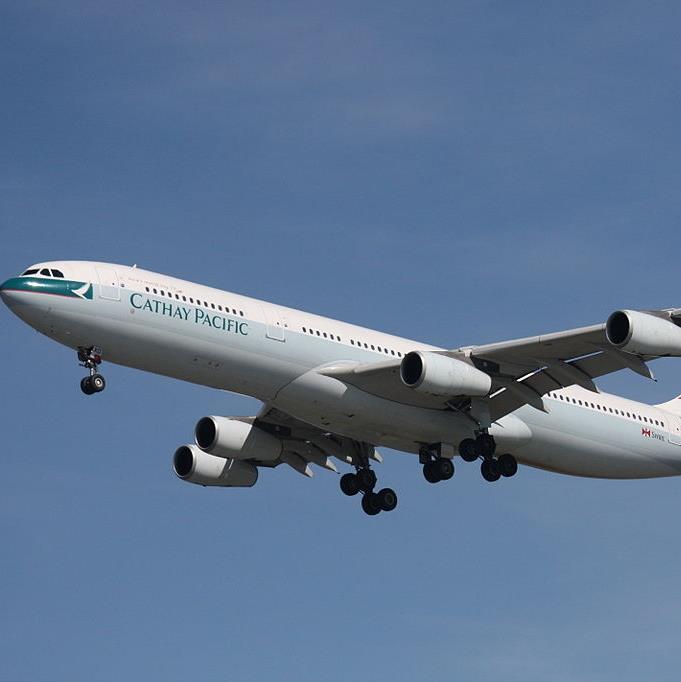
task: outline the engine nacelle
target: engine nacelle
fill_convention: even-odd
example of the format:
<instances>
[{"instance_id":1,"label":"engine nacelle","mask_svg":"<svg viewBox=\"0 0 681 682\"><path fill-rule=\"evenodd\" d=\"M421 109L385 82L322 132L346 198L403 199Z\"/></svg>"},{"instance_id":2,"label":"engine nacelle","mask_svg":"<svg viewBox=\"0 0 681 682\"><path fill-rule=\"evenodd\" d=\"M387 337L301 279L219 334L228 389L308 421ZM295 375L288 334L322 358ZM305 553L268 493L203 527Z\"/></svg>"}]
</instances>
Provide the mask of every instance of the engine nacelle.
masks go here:
<instances>
[{"instance_id":1,"label":"engine nacelle","mask_svg":"<svg viewBox=\"0 0 681 682\"><path fill-rule=\"evenodd\" d=\"M459 395L478 396L485 396L491 391L491 376L463 361L433 352L414 351L406 354L401 363L400 374L403 383L416 391L442 397Z\"/></svg>"},{"instance_id":2,"label":"engine nacelle","mask_svg":"<svg viewBox=\"0 0 681 682\"><path fill-rule=\"evenodd\" d=\"M276 460L281 454L283 446L279 439L249 423L225 417L209 416L199 420L195 428L195 440L200 449L215 456L240 460L254 459L267 462Z\"/></svg>"},{"instance_id":3,"label":"engine nacelle","mask_svg":"<svg viewBox=\"0 0 681 682\"><path fill-rule=\"evenodd\" d=\"M643 312L627 310L620 310L611 314L606 323L606 338L614 346L624 351L642 355L681 356L681 328L668 319L662 318Z\"/></svg>"},{"instance_id":4,"label":"engine nacelle","mask_svg":"<svg viewBox=\"0 0 681 682\"><path fill-rule=\"evenodd\" d=\"M233 487L251 487L256 483L258 476L257 467L249 463L212 455L204 452L194 445L183 445L176 450L173 457L173 468L176 475L181 479L188 482L206 486Z\"/></svg>"}]
</instances>

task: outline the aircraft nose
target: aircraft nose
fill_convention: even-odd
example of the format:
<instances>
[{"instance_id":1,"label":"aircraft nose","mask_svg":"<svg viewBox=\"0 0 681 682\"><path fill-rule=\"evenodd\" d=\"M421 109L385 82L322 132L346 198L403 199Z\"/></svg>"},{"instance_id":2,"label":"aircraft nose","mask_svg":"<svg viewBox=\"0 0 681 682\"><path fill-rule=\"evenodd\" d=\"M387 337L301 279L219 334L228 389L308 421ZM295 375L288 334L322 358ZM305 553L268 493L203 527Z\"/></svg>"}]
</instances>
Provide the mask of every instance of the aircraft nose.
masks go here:
<instances>
[{"instance_id":1,"label":"aircraft nose","mask_svg":"<svg viewBox=\"0 0 681 682\"><path fill-rule=\"evenodd\" d=\"M7 306L11 307L15 301L16 297L16 290L13 284L16 282L16 278L11 278L4 281L0 286L0 297Z\"/></svg>"}]
</instances>

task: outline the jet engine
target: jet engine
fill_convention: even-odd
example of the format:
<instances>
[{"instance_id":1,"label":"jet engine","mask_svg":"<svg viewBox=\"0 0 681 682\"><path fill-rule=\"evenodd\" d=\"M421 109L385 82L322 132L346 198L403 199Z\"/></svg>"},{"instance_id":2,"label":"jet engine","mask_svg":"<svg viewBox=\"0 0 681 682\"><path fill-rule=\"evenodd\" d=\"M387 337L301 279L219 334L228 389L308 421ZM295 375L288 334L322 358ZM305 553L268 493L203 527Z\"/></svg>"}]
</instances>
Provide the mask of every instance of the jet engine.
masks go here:
<instances>
[{"instance_id":1,"label":"jet engine","mask_svg":"<svg viewBox=\"0 0 681 682\"><path fill-rule=\"evenodd\" d=\"M204 452L194 445L183 445L176 450L173 457L173 468L176 475L181 479L188 482L206 486L233 487L251 487L256 483L258 476L257 467L249 463L212 455Z\"/></svg>"},{"instance_id":2,"label":"jet engine","mask_svg":"<svg viewBox=\"0 0 681 682\"><path fill-rule=\"evenodd\" d=\"M254 459L259 461L270 462L279 458L282 452L282 442L277 438L250 423L231 418L214 416L200 418L195 428L195 442L201 450L214 456L242 460Z\"/></svg>"},{"instance_id":3,"label":"jet engine","mask_svg":"<svg viewBox=\"0 0 681 682\"><path fill-rule=\"evenodd\" d=\"M433 352L414 351L405 355L400 365L400 375L403 383L416 391L437 396L453 396L457 395L484 396L491 391L491 376L463 361Z\"/></svg>"},{"instance_id":4,"label":"jet engine","mask_svg":"<svg viewBox=\"0 0 681 682\"><path fill-rule=\"evenodd\" d=\"M638 311L620 310L611 314L606 323L606 338L614 346L626 352L643 355L676 356L681 356L681 328L669 319Z\"/></svg>"}]
</instances>

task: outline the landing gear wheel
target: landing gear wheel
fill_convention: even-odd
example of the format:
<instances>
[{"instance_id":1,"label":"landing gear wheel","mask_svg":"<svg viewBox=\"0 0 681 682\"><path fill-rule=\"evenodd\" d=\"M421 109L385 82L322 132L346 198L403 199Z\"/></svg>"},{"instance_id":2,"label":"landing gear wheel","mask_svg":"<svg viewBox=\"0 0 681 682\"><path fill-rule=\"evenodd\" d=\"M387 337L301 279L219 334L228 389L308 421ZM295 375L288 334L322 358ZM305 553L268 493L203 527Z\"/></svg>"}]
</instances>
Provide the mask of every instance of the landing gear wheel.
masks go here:
<instances>
[{"instance_id":1,"label":"landing gear wheel","mask_svg":"<svg viewBox=\"0 0 681 682\"><path fill-rule=\"evenodd\" d=\"M431 461L424 464L423 469L423 473L424 477L428 482L433 484L437 483L441 480L436 461Z\"/></svg>"},{"instance_id":2,"label":"landing gear wheel","mask_svg":"<svg viewBox=\"0 0 681 682\"><path fill-rule=\"evenodd\" d=\"M359 469L356 475L359 485L360 490L363 490L368 493L368 492L372 491L376 484L377 480L376 474L373 470L369 469Z\"/></svg>"},{"instance_id":3,"label":"landing gear wheel","mask_svg":"<svg viewBox=\"0 0 681 682\"><path fill-rule=\"evenodd\" d=\"M498 466L497 462L492 459L487 459L482 462L481 467L481 473L484 479L489 482L493 482L498 481L501 476Z\"/></svg>"},{"instance_id":4,"label":"landing gear wheel","mask_svg":"<svg viewBox=\"0 0 681 682\"><path fill-rule=\"evenodd\" d=\"M106 385L105 379L101 374L95 373L89 379L90 385L92 388L93 392L97 393L101 392L105 389Z\"/></svg>"},{"instance_id":5,"label":"landing gear wheel","mask_svg":"<svg viewBox=\"0 0 681 682\"><path fill-rule=\"evenodd\" d=\"M471 462L475 461L478 457L476 446L476 441L471 438L465 438L459 445L459 453L462 459L467 462Z\"/></svg>"},{"instance_id":6,"label":"landing gear wheel","mask_svg":"<svg viewBox=\"0 0 681 682\"><path fill-rule=\"evenodd\" d=\"M381 511L381 507L378 499L378 495L372 492L366 492L362 498L361 505L364 512L368 515L372 516L377 515Z\"/></svg>"},{"instance_id":7,"label":"landing gear wheel","mask_svg":"<svg viewBox=\"0 0 681 682\"><path fill-rule=\"evenodd\" d=\"M453 476L455 471L453 462L449 459L445 458L439 458L434 462L440 480L443 481L451 479Z\"/></svg>"},{"instance_id":8,"label":"landing gear wheel","mask_svg":"<svg viewBox=\"0 0 681 682\"><path fill-rule=\"evenodd\" d=\"M87 395L91 395L95 392L91 384L90 377L84 377L80 383L80 387L83 393Z\"/></svg>"},{"instance_id":9,"label":"landing gear wheel","mask_svg":"<svg viewBox=\"0 0 681 682\"><path fill-rule=\"evenodd\" d=\"M349 496L353 496L357 494L360 490L360 486L357 475L354 473L346 473L341 477L340 482L340 486L341 490L345 495Z\"/></svg>"},{"instance_id":10,"label":"landing gear wheel","mask_svg":"<svg viewBox=\"0 0 681 682\"><path fill-rule=\"evenodd\" d=\"M493 437L486 433L480 433L475 440L475 447L478 456L484 459L491 459L495 453L496 445Z\"/></svg>"},{"instance_id":11,"label":"landing gear wheel","mask_svg":"<svg viewBox=\"0 0 681 682\"><path fill-rule=\"evenodd\" d=\"M374 495L383 511L389 512L395 509L397 505L397 496L394 490L388 488L384 488Z\"/></svg>"},{"instance_id":12,"label":"landing gear wheel","mask_svg":"<svg viewBox=\"0 0 681 682\"><path fill-rule=\"evenodd\" d=\"M517 461L513 455L509 454L501 454L497 461L497 465L500 475L506 477L512 477L517 473L518 467Z\"/></svg>"}]
</instances>

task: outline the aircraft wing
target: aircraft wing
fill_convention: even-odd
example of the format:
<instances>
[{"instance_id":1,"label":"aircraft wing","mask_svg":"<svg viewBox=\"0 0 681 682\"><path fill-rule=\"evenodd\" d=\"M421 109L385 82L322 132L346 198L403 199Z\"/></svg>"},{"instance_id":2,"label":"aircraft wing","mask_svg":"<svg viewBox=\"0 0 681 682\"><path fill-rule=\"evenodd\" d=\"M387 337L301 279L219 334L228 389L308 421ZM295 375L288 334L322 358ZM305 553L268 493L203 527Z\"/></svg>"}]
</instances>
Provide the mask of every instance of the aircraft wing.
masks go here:
<instances>
[{"instance_id":1,"label":"aircraft wing","mask_svg":"<svg viewBox=\"0 0 681 682\"><path fill-rule=\"evenodd\" d=\"M273 463L257 462L258 466L276 466L283 463L288 465L299 473L309 477L313 476L312 464L337 473L332 457L352 465L359 465L367 459L382 463L382 458L372 444L361 442L323 430L302 421L280 410L264 405L259 415L254 418L241 418L260 429L276 436L284 444L280 458Z\"/></svg>"},{"instance_id":2,"label":"aircraft wing","mask_svg":"<svg viewBox=\"0 0 681 682\"><path fill-rule=\"evenodd\" d=\"M626 368L630 369L648 378L653 378L646 361L671 353L657 352L627 352L610 343L606 335L606 323L531 337L442 351L429 351L469 363L490 376L493 385L489 395L475 401L485 401L492 422L527 404L544 411L548 410L542 398L547 393L576 384L590 391L599 392L593 379ZM418 392L401 382L399 361L389 360L377 363L330 366L318 369L320 373L331 376L373 394L402 403L436 409L469 410L473 396L461 395L435 396ZM665 324L672 322L673 333L681 334L681 309L669 309L635 314L665 320Z\"/></svg>"}]
</instances>

